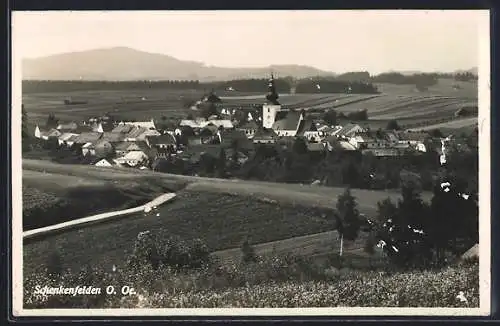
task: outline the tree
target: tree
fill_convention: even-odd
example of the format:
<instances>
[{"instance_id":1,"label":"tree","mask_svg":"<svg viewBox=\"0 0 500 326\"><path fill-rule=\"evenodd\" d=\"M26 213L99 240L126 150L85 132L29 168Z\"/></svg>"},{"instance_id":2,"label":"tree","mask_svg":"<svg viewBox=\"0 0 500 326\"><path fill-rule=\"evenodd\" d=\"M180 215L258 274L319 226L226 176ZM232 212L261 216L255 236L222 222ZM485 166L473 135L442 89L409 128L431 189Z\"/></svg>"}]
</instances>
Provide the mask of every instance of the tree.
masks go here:
<instances>
[{"instance_id":1,"label":"tree","mask_svg":"<svg viewBox=\"0 0 500 326\"><path fill-rule=\"evenodd\" d=\"M250 244L248 239L245 239L245 240L242 245L241 249L242 253L242 260L247 263L249 262L253 262L257 261L257 257L258 258L255 252L255 250Z\"/></svg>"},{"instance_id":2,"label":"tree","mask_svg":"<svg viewBox=\"0 0 500 326\"><path fill-rule=\"evenodd\" d=\"M344 239L354 241L357 237L361 226L361 222L358 209L356 200L354 196L353 197L349 188L347 188L343 194L339 195L336 205L337 211L335 217L337 224L337 230L340 236L340 248L339 255L342 256L343 252L343 247Z\"/></svg>"},{"instance_id":3,"label":"tree","mask_svg":"<svg viewBox=\"0 0 500 326\"><path fill-rule=\"evenodd\" d=\"M296 138L293 144L293 151L294 153L299 155L306 154L308 151L306 142L303 138L299 137L297 138Z\"/></svg>"},{"instance_id":4,"label":"tree","mask_svg":"<svg viewBox=\"0 0 500 326\"><path fill-rule=\"evenodd\" d=\"M22 150L25 151L29 150L31 148L30 139L30 135L28 129L28 116L23 103L22 103Z\"/></svg>"},{"instance_id":5,"label":"tree","mask_svg":"<svg viewBox=\"0 0 500 326\"><path fill-rule=\"evenodd\" d=\"M327 110L323 116L323 119L327 124L331 126L336 125L337 121L337 112L334 110Z\"/></svg>"},{"instance_id":6,"label":"tree","mask_svg":"<svg viewBox=\"0 0 500 326\"><path fill-rule=\"evenodd\" d=\"M225 177L226 169L226 154L224 149L222 148L221 148L219 153L219 157L216 164L217 166L217 171L218 177L222 178Z\"/></svg>"},{"instance_id":7,"label":"tree","mask_svg":"<svg viewBox=\"0 0 500 326\"><path fill-rule=\"evenodd\" d=\"M396 120L390 120L387 125L386 129L389 130L400 130L400 126L398 124Z\"/></svg>"},{"instance_id":8,"label":"tree","mask_svg":"<svg viewBox=\"0 0 500 326\"><path fill-rule=\"evenodd\" d=\"M50 113L47 120L46 124L46 128L50 129L58 127L59 121L55 116L53 113Z\"/></svg>"}]
</instances>

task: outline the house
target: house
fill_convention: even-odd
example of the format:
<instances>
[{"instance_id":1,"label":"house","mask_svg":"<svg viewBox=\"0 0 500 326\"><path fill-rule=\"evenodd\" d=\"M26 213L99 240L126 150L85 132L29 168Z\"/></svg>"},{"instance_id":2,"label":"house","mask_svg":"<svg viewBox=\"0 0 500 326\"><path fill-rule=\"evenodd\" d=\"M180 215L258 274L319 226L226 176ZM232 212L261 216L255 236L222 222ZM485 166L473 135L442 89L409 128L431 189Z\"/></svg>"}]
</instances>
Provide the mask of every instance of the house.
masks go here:
<instances>
[{"instance_id":1,"label":"house","mask_svg":"<svg viewBox=\"0 0 500 326\"><path fill-rule=\"evenodd\" d=\"M258 127L257 123L254 120L250 120L250 121L245 122L237 127L236 130L239 130L245 133L245 134L248 139L252 139L254 136L258 128Z\"/></svg>"},{"instance_id":2,"label":"house","mask_svg":"<svg viewBox=\"0 0 500 326\"><path fill-rule=\"evenodd\" d=\"M52 129L46 132L41 132L41 138L45 140L53 139L57 138L62 135L62 132L56 129Z\"/></svg>"},{"instance_id":3,"label":"house","mask_svg":"<svg viewBox=\"0 0 500 326\"><path fill-rule=\"evenodd\" d=\"M36 125L34 133L34 137L39 139L42 138L42 131L40 129L38 125Z\"/></svg>"},{"instance_id":4,"label":"house","mask_svg":"<svg viewBox=\"0 0 500 326\"><path fill-rule=\"evenodd\" d=\"M66 143L71 137L75 136L79 136L78 134L70 133L63 133L58 137L58 141L59 145L66 145Z\"/></svg>"},{"instance_id":5,"label":"house","mask_svg":"<svg viewBox=\"0 0 500 326\"><path fill-rule=\"evenodd\" d=\"M94 164L95 166L102 167L112 167L113 165L112 161L109 160L105 158L103 158L101 159L95 163Z\"/></svg>"},{"instance_id":6,"label":"house","mask_svg":"<svg viewBox=\"0 0 500 326\"><path fill-rule=\"evenodd\" d=\"M425 144L426 140L427 140L431 138L430 134L429 134L425 132L402 132L398 134L399 141L398 142L399 144L406 143L415 147L418 151L422 152L426 152L426 148Z\"/></svg>"},{"instance_id":7,"label":"house","mask_svg":"<svg viewBox=\"0 0 500 326\"><path fill-rule=\"evenodd\" d=\"M155 130L156 128L153 118L149 121L135 122L120 122L126 125L130 125L135 127L138 128L142 128L146 130Z\"/></svg>"},{"instance_id":8,"label":"house","mask_svg":"<svg viewBox=\"0 0 500 326\"><path fill-rule=\"evenodd\" d=\"M146 139L146 137L153 136L159 136L162 134L157 130L145 130L145 132L144 132L137 137L137 140L140 141L145 141Z\"/></svg>"},{"instance_id":9,"label":"house","mask_svg":"<svg viewBox=\"0 0 500 326\"><path fill-rule=\"evenodd\" d=\"M126 137L126 134L118 132L104 132L101 138L101 140L103 140L107 141L111 143L116 143L124 141Z\"/></svg>"},{"instance_id":10,"label":"house","mask_svg":"<svg viewBox=\"0 0 500 326\"><path fill-rule=\"evenodd\" d=\"M95 146L94 144L89 142L89 143L84 144L82 147L82 153L84 156L89 155L95 156Z\"/></svg>"},{"instance_id":11,"label":"house","mask_svg":"<svg viewBox=\"0 0 500 326\"><path fill-rule=\"evenodd\" d=\"M149 147L155 147L158 149L165 149L171 151L169 152L174 152L176 151L177 143L175 137L172 135L167 133L167 134L162 135L158 136L147 136L145 140L145 141Z\"/></svg>"},{"instance_id":12,"label":"house","mask_svg":"<svg viewBox=\"0 0 500 326\"><path fill-rule=\"evenodd\" d=\"M63 124L59 124L56 129L62 131L67 131L76 130L78 128L78 124L75 122L68 122L70 123Z\"/></svg>"},{"instance_id":13,"label":"house","mask_svg":"<svg viewBox=\"0 0 500 326\"><path fill-rule=\"evenodd\" d=\"M128 153L128 147L132 144L129 142L118 142L117 144L116 142L114 146L115 152L118 157L123 156L127 153Z\"/></svg>"},{"instance_id":14,"label":"house","mask_svg":"<svg viewBox=\"0 0 500 326\"><path fill-rule=\"evenodd\" d=\"M104 132L102 123L98 122L99 123L94 123L91 127L93 132L97 132L102 133Z\"/></svg>"},{"instance_id":15,"label":"house","mask_svg":"<svg viewBox=\"0 0 500 326\"><path fill-rule=\"evenodd\" d=\"M116 159L116 161L120 164L127 165L133 167L135 167L145 163L149 160L147 154L142 151L131 151L129 152L123 156Z\"/></svg>"},{"instance_id":16,"label":"house","mask_svg":"<svg viewBox=\"0 0 500 326\"><path fill-rule=\"evenodd\" d=\"M304 119L303 113L295 111L282 111L277 113L276 117L276 121L273 123L272 128L278 136L296 136L300 126L301 121Z\"/></svg>"},{"instance_id":17,"label":"house","mask_svg":"<svg viewBox=\"0 0 500 326\"><path fill-rule=\"evenodd\" d=\"M319 142L322 137L322 133L318 131L314 122L312 119L302 119L304 120L300 121L298 130L296 135L305 137L309 142Z\"/></svg>"},{"instance_id":18,"label":"house","mask_svg":"<svg viewBox=\"0 0 500 326\"><path fill-rule=\"evenodd\" d=\"M361 133L366 131L367 130L358 124L356 124L348 123L340 129L337 128L335 132L332 134L338 137L342 137L349 138L354 136L358 133Z\"/></svg>"},{"instance_id":19,"label":"house","mask_svg":"<svg viewBox=\"0 0 500 326\"><path fill-rule=\"evenodd\" d=\"M119 124L110 132L114 133L118 133L127 134L133 129L134 129L134 126L126 124Z\"/></svg>"},{"instance_id":20,"label":"house","mask_svg":"<svg viewBox=\"0 0 500 326\"><path fill-rule=\"evenodd\" d=\"M231 121L229 120L225 120L211 119L213 120L206 121L202 126L202 127L206 126L210 124L215 126L218 128L222 127L225 129L230 129L234 127Z\"/></svg>"},{"instance_id":21,"label":"house","mask_svg":"<svg viewBox=\"0 0 500 326\"><path fill-rule=\"evenodd\" d=\"M141 139L142 137L142 135L147 132L148 129L141 127L133 127L133 129L128 132L130 133L127 133L124 140L130 142L138 141L140 137Z\"/></svg>"},{"instance_id":22,"label":"house","mask_svg":"<svg viewBox=\"0 0 500 326\"><path fill-rule=\"evenodd\" d=\"M78 139L80 135L72 135L72 136L65 140L65 143L67 147L71 147L75 144Z\"/></svg>"},{"instance_id":23,"label":"house","mask_svg":"<svg viewBox=\"0 0 500 326\"><path fill-rule=\"evenodd\" d=\"M261 128L256 131L256 132L252 140L254 144L275 144L278 138L278 135L271 129Z\"/></svg>"},{"instance_id":24,"label":"house","mask_svg":"<svg viewBox=\"0 0 500 326\"><path fill-rule=\"evenodd\" d=\"M349 138L349 143L353 144L352 145L358 149L368 149L387 148L391 145L387 139L382 138L378 138L372 137L372 135L368 133L358 133L358 134L354 136Z\"/></svg>"},{"instance_id":25,"label":"house","mask_svg":"<svg viewBox=\"0 0 500 326\"><path fill-rule=\"evenodd\" d=\"M181 120L179 124L179 126L187 126L192 128L195 129L201 128L203 126L200 123L194 120Z\"/></svg>"},{"instance_id":26,"label":"house","mask_svg":"<svg viewBox=\"0 0 500 326\"><path fill-rule=\"evenodd\" d=\"M88 133L83 133L79 135L75 141L75 144L84 145L88 143L94 143L98 141L102 136L102 133L92 132L86 132Z\"/></svg>"}]
</instances>

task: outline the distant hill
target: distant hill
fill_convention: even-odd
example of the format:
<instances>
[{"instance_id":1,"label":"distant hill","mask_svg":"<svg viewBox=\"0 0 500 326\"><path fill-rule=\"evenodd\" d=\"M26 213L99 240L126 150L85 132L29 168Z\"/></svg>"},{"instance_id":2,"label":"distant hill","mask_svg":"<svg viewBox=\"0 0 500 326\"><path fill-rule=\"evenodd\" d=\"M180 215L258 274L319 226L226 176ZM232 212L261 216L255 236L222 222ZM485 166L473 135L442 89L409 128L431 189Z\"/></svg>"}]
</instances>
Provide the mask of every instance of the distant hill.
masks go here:
<instances>
[{"instance_id":1,"label":"distant hill","mask_svg":"<svg viewBox=\"0 0 500 326\"><path fill-rule=\"evenodd\" d=\"M249 78L267 78L271 70L280 77L291 76L297 78L303 78L319 76L333 76L333 72L323 71L310 66L296 65L275 65L259 68L233 68L208 66L201 62L183 61L167 55L144 52L125 47L110 48L60 54L40 58L28 59L23 59L23 80L114 80L118 81L131 80L187 80L216 81Z\"/></svg>"}]
</instances>

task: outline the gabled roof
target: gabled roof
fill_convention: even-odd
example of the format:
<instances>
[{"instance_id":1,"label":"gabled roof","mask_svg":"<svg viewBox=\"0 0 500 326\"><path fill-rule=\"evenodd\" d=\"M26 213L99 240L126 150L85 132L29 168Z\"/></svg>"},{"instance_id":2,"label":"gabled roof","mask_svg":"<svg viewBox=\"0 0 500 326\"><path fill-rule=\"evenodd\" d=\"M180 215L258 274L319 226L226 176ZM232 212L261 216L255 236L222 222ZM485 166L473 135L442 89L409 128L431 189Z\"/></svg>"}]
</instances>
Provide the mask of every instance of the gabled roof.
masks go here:
<instances>
[{"instance_id":1,"label":"gabled roof","mask_svg":"<svg viewBox=\"0 0 500 326\"><path fill-rule=\"evenodd\" d=\"M316 125L315 125L313 120L311 119L302 119L304 120L300 121L299 127L297 133L299 135L303 135L305 132L310 131L317 131Z\"/></svg>"},{"instance_id":2,"label":"gabled roof","mask_svg":"<svg viewBox=\"0 0 500 326\"><path fill-rule=\"evenodd\" d=\"M297 130L299 126L300 116L301 118L301 113L296 111L288 111L283 119L277 120L273 125L273 130Z\"/></svg>"},{"instance_id":3,"label":"gabled roof","mask_svg":"<svg viewBox=\"0 0 500 326\"><path fill-rule=\"evenodd\" d=\"M119 142L114 145L115 149L116 150L121 151L125 151L129 147L131 143L129 142Z\"/></svg>"},{"instance_id":4,"label":"gabled roof","mask_svg":"<svg viewBox=\"0 0 500 326\"><path fill-rule=\"evenodd\" d=\"M121 133L109 132L105 132L102 137L101 139L104 140L111 142L120 142L124 140L125 138L125 134Z\"/></svg>"},{"instance_id":5,"label":"gabled roof","mask_svg":"<svg viewBox=\"0 0 500 326\"><path fill-rule=\"evenodd\" d=\"M138 137L147 131L148 129L141 127L134 127L128 134L127 132L126 138L136 138Z\"/></svg>"},{"instance_id":6,"label":"gabled roof","mask_svg":"<svg viewBox=\"0 0 500 326\"><path fill-rule=\"evenodd\" d=\"M59 130L55 129L53 129L49 130L49 131L45 133L45 136L52 137L58 137L63 133Z\"/></svg>"},{"instance_id":7,"label":"gabled roof","mask_svg":"<svg viewBox=\"0 0 500 326\"><path fill-rule=\"evenodd\" d=\"M83 144L91 142L93 143L100 139L100 138L102 135L101 133L93 132L86 132L88 133L84 133L80 134L76 140L76 143L81 144Z\"/></svg>"},{"instance_id":8,"label":"gabled roof","mask_svg":"<svg viewBox=\"0 0 500 326\"><path fill-rule=\"evenodd\" d=\"M114 133L129 133L134 127L132 125L120 124L119 125L115 127L112 131Z\"/></svg>"},{"instance_id":9,"label":"gabled roof","mask_svg":"<svg viewBox=\"0 0 500 326\"><path fill-rule=\"evenodd\" d=\"M148 157L147 156L143 151L130 151L132 152L128 152L123 158L123 159L128 160L141 160Z\"/></svg>"},{"instance_id":10,"label":"gabled roof","mask_svg":"<svg viewBox=\"0 0 500 326\"><path fill-rule=\"evenodd\" d=\"M164 135L156 136L147 136L147 141L152 145L163 145L176 144L176 140L175 137L170 134L162 134Z\"/></svg>"},{"instance_id":11,"label":"gabled roof","mask_svg":"<svg viewBox=\"0 0 500 326\"><path fill-rule=\"evenodd\" d=\"M69 139L73 136L78 136L78 134L70 133L65 133L61 134L58 138L59 140L64 141L68 140Z\"/></svg>"},{"instance_id":12,"label":"gabled roof","mask_svg":"<svg viewBox=\"0 0 500 326\"><path fill-rule=\"evenodd\" d=\"M341 129L337 132L336 131L335 135L342 136L346 136L353 132L355 129L360 127L364 130L360 125L356 124L348 123Z\"/></svg>"},{"instance_id":13,"label":"gabled roof","mask_svg":"<svg viewBox=\"0 0 500 326\"><path fill-rule=\"evenodd\" d=\"M191 120L181 120L179 124L179 126L188 126L192 128L199 128L201 127L199 123L197 121Z\"/></svg>"}]
</instances>

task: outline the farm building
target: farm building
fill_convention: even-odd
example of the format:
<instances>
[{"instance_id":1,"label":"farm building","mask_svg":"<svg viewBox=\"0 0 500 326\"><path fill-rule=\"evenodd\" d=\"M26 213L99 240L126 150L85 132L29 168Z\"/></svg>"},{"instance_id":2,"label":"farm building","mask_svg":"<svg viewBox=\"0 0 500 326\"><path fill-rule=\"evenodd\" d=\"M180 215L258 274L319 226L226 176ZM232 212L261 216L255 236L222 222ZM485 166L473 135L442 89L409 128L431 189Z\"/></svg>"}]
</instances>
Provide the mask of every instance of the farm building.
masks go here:
<instances>
[{"instance_id":1,"label":"farm building","mask_svg":"<svg viewBox=\"0 0 500 326\"><path fill-rule=\"evenodd\" d=\"M358 124L356 124L348 123L340 129L336 129L338 130L334 133L335 136L340 137L347 137L347 138L355 136L357 133L361 133L366 131L367 130Z\"/></svg>"},{"instance_id":2,"label":"farm building","mask_svg":"<svg viewBox=\"0 0 500 326\"><path fill-rule=\"evenodd\" d=\"M148 158L148 156L142 151L130 151L122 157L117 158L116 161L120 164L129 165L127 166L135 167L147 162Z\"/></svg>"},{"instance_id":3,"label":"farm building","mask_svg":"<svg viewBox=\"0 0 500 326\"><path fill-rule=\"evenodd\" d=\"M174 136L168 133L163 135L157 136L147 136L145 140L149 147L153 147L167 149L173 152L175 152L176 148L176 140Z\"/></svg>"}]
</instances>

